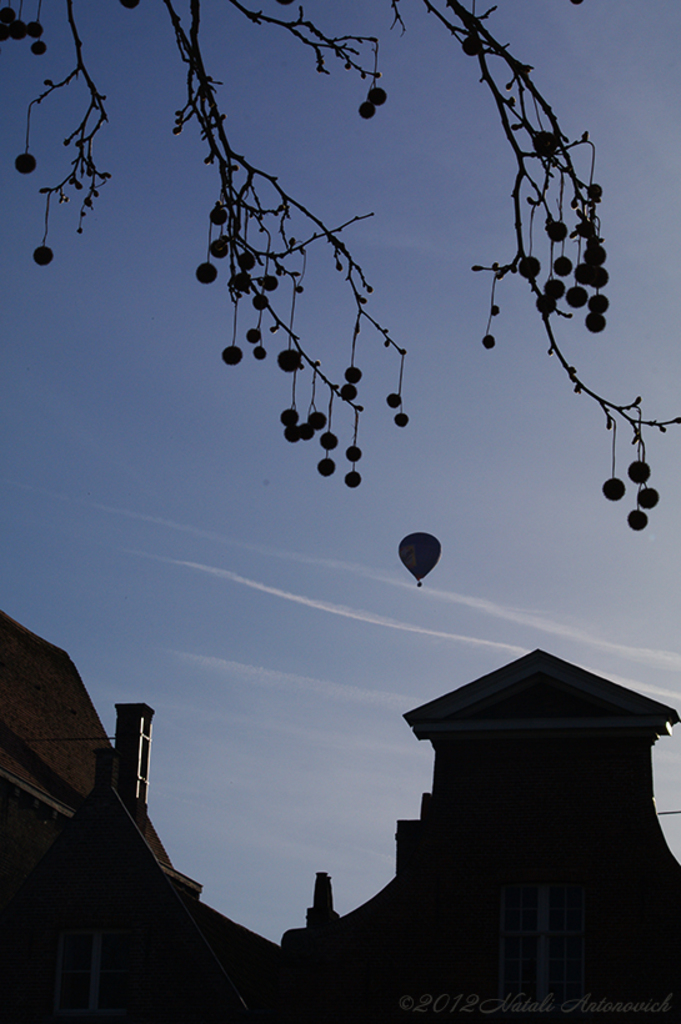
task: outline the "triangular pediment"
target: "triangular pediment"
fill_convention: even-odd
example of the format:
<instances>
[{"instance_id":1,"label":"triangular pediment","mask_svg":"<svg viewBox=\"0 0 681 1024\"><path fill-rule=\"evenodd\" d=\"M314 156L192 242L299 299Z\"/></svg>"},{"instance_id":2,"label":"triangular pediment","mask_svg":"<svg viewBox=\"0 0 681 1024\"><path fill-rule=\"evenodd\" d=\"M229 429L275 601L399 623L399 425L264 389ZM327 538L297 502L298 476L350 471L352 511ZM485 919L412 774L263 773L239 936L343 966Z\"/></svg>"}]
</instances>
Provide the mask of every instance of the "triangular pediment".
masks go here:
<instances>
[{"instance_id":1,"label":"triangular pediment","mask_svg":"<svg viewBox=\"0 0 681 1024\"><path fill-rule=\"evenodd\" d=\"M668 732L680 718L674 709L539 650L538 650L498 670L407 713L405 717L419 738L433 738L437 735L536 734L543 732L598 734L644 734L654 737Z\"/></svg>"}]
</instances>

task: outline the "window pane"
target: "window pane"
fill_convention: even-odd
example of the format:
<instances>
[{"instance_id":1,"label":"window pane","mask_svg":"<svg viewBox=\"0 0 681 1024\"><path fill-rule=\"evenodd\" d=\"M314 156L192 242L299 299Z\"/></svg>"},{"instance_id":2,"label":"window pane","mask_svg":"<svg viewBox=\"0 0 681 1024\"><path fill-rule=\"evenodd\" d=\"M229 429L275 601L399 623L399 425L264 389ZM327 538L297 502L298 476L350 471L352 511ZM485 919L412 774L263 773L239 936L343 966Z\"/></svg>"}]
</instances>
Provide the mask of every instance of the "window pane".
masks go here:
<instances>
[{"instance_id":1,"label":"window pane","mask_svg":"<svg viewBox=\"0 0 681 1024\"><path fill-rule=\"evenodd\" d=\"M89 972L91 968L92 952L92 934L71 934L63 936L63 956L62 963L64 971L80 971L85 970Z\"/></svg>"},{"instance_id":2,"label":"window pane","mask_svg":"<svg viewBox=\"0 0 681 1024\"><path fill-rule=\"evenodd\" d=\"M63 1010L77 1010L89 1008L90 981L90 972L62 975L59 1008Z\"/></svg>"},{"instance_id":3,"label":"window pane","mask_svg":"<svg viewBox=\"0 0 681 1024\"><path fill-rule=\"evenodd\" d=\"M91 971L92 957L92 934L68 934L62 937L62 969L60 987L59 1008L69 1010L88 1009L90 1004Z\"/></svg>"},{"instance_id":4,"label":"window pane","mask_svg":"<svg viewBox=\"0 0 681 1024\"><path fill-rule=\"evenodd\" d=\"M537 980L537 938L531 937L508 938L504 940L504 967L503 990L504 996L521 992L532 998L536 998Z\"/></svg>"}]
</instances>

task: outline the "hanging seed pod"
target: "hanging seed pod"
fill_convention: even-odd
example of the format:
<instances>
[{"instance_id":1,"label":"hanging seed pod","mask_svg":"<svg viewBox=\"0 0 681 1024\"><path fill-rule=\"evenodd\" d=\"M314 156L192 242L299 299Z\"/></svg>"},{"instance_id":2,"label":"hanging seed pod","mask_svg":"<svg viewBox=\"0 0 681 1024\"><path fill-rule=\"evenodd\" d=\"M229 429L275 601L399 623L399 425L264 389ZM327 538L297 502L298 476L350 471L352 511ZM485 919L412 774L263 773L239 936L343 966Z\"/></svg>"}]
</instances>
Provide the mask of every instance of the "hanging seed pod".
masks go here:
<instances>
[{"instance_id":1,"label":"hanging seed pod","mask_svg":"<svg viewBox=\"0 0 681 1024\"><path fill-rule=\"evenodd\" d=\"M241 349L236 345L230 345L222 351L222 360L228 365L236 365L241 361L243 353Z\"/></svg>"},{"instance_id":2,"label":"hanging seed pod","mask_svg":"<svg viewBox=\"0 0 681 1024\"><path fill-rule=\"evenodd\" d=\"M648 479L650 475L650 467L644 460L638 460L631 463L628 469L628 474L631 480L636 483L645 483Z\"/></svg>"},{"instance_id":3,"label":"hanging seed pod","mask_svg":"<svg viewBox=\"0 0 681 1024\"><path fill-rule=\"evenodd\" d=\"M645 512L637 509L630 512L628 516L628 524L632 530L639 531L645 528L648 522L648 518Z\"/></svg>"},{"instance_id":4,"label":"hanging seed pod","mask_svg":"<svg viewBox=\"0 0 681 1024\"><path fill-rule=\"evenodd\" d=\"M278 354L277 361L281 369L286 372L294 372L302 368L302 364L300 352L297 349L292 348L283 350Z\"/></svg>"},{"instance_id":5,"label":"hanging seed pod","mask_svg":"<svg viewBox=\"0 0 681 1024\"><path fill-rule=\"evenodd\" d=\"M205 262L198 266L196 272L196 277L198 281L205 284L212 283L217 278L217 268L209 262Z\"/></svg>"},{"instance_id":6,"label":"hanging seed pod","mask_svg":"<svg viewBox=\"0 0 681 1024\"><path fill-rule=\"evenodd\" d=\"M335 449L338 444L338 438L333 432L327 431L320 436L320 443L325 450L329 451Z\"/></svg>"},{"instance_id":7,"label":"hanging seed pod","mask_svg":"<svg viewBox=\"0 0 681 1024\"><path fill-rule=\"evenodd\" d=\"M614 501L618 501L624 496L626 488L624 482L618 478L614 477L607 480L603 485L603 493L608 500Z\"/></svg>"},{"instance_id":8,"label":"hanging seed pod","mask_svg":"<svg viewBox=\"0 0 681 1024\"><path fill-rule=\"evenodd\" d=\"M657 505L659 500L659 494L655 488L642 488L638 495L638 503L641 508L647 509L651 509Z\"/></svg>"},{"instance_id":9,"label":"hanging seed pod","mask_svg":"<svg viewBox=\"0 0 681 1024\"><path fill-rule=\"evenodd\" d=\"M53 258L53 251L47 246L41 245L34 250L33 257L35 263L41 266L49 265Z\"/></svg>"}]
</instances>

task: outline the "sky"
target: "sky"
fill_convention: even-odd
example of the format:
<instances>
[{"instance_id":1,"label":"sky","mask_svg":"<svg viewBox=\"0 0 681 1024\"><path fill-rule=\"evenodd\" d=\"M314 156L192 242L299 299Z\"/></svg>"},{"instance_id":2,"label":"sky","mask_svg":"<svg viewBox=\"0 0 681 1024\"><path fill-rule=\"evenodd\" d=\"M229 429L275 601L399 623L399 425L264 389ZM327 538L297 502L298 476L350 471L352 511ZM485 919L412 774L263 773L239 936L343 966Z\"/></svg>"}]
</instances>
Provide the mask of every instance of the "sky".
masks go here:
<instances>
[{"instance_id":1,"label":"sky","mask_svg":"<svg viewBox=\"0 0 681 1024\"><path fill-rule=\"evenodd\" d=\"M97 144L100 162L112 175L78 235L76 202L53 208L49 237L55 260L38 268L31 255L42 239L44 208L38 189L67 173L63 139L79 121L85 94L77 82L33 111L30 139L38 170L22 177L13 162L24 147L27 105L43 84L71 70L63 2L43 0L46 55L34 57L25 42L3 42L0 54L2 369L0 376L0 608L72 657L108 732L114 734L116 702L146 702L155 709L149 812L176 868L203 883L205 902L271 940L304 923L318 870L332 875L336 910L344 914L374 895L393 877L395 821L415 817L432 777L432 748L412 735L402 714L539 648L678 709L681 705L679 428L649 438L647 454L661 502L640 534L626 525L632 497L610 504L600 491L611 470L611 440L599 408L573 390L552 358L531 295L517 276L499 285L494 350L484 350L490 282L470 267L513 258L512 160L475 64L415 0L402 0L406 32L392 30L389 0L309 0L304 12L330 31L379 35L385 104L370 122L357 116L367 86L340 67L321 77L310 55L280 32L252 26L228 5L204 0L205 60L221 91L232 142L331 224L374 213L343 233L374 288L369 308L407 351L403 384L408 427L397 429L384 397L396 388L400 362L367 330L359 338L356 363L362 368L361 487L317 474L318 441L289 444L278 418L290 401L290 381L277 366L275 338L264 361L221 362L234 322L224 282L201 285L194 270L205 257L208 216L220 189L193 125L173 136L174 112L184 104L184 77L162 3L143 0L137 9L75 2L87 62L107 100L109 120ZM586 382L621 403L641 395L648 416L681 416L678 263L681 163L681 11L676 0L500 1L489 27L525 63L571 137L588 131L596 146L596 178L604 188L601 216L610 272L608 326L600 336L561 322L558 337ZM331 374L342 375L351 349L352 306L327 250L311 248L295 325ZM681 732L653 748L658 810L681 810ZM398 542L414 530L432 533L442 541L442 559L420 590L398 560ZM669 846L681 860L681 814L660 817ZM616 452L620 476L636 453L621 429ZM334 422L343 448L352 441L352 421L340 411ZM262 0L261 9L282 14L274 0Z\"/></svg>"}]
</instances>

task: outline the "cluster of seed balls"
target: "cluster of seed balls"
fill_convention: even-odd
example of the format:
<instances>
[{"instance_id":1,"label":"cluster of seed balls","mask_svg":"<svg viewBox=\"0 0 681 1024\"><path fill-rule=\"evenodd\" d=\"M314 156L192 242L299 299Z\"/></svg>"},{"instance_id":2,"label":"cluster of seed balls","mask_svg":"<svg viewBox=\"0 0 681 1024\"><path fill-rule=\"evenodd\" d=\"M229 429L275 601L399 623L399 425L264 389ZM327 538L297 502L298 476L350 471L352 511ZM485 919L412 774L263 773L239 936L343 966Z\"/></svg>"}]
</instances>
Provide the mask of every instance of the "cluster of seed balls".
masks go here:
<instances>
[{"instance_id":1,"label":"cluster of seed balls","mask_svg":"<svg viewBox=\"0 0 681 1024\"><path fill-rule=\"evenodd\" d=\"M280 419L284 427L284 437L291 443L312 438L316 432L323 431L318 439L325 452L325 457L320 460L317 466L319 473L323 476L330 476L335 472L336 464L330 454L339 444L338 438L332 431L323 429L327 426L327 416L322 412L315 409L311 410L306 421L301 422L297 410L293 408L287 408L281 414ZM362 451L355 443L346 448L346 457L352 464L352 469L345 476L345 482L348 487L355 488L361 483L361 475L355 470L355 464L362 458ZM355 367L349 367L345 375L358 380L362 373Z\"/></svg>"},{"instance_id":2,"label":"cluster of seed balls","mask_svg":"<svg viewBox=\"0 0 681 1024\"><path fill-rule=\"evenodd\" d=\"M554 260L550 275L544 284L536 302L537 307L542 316L548 316L556 310L557 302L562 298L573 309L589 308L584 323L591 333L600 333L605 329L606 323L605 313L609 306L609 300L600 290L608 284L609 275L604 265L607 254L591 220L581 219L572 234L584 240L584 250L579 263L575 266L570 258L563 253ZM540 262L535 256L522 256L517 267L519 274L533 283L542 271ZM546 225L546 231L552 243L563 243L570 233L564 221L549 219ZM483 346L489 349L495 346L495 337L488 333L483 339ZM600 186L592 185L588 188L594 199L600 198L601 192ZM567 288L563 278L574 275L574 284ZM587 288L594 289L590 295Z\"/></svg>"},{"instance_id":3,"label":"cluster of seed balls","mask_svg":"<svg viewBox=\"0 0 681 1024\"><path fill-rule=\"evenodd\" d=\"M41 55L46 52L47 46L41 38L43 31L43 26L37 21L25 22L16 16L15 12L9 5L0 9L0 42L8 39L21 40L27 37L34 39L30 51L36 55Z\"/></svg>"},{"instance_id":4,"label":"cluster of seed balls","mask_svg":"<svg viewBox=\"0 0 681 1024\"><path fill-rule=\"evenodd\" d=\"M648 522L648 517L644 509L649 510L655 507L659 500L659 495L656 489L646 485L650 475L650 466L644 461L640 459L631 463L628 469L629 479L639 487L637 498L637 508L629 513L628 524L634 530L639 531L645 528ZM618 501L624 496L626 488L624 482L616 477L612 477L603 484L603 493L610 501Z\"/></svg>"}]
</instances>

